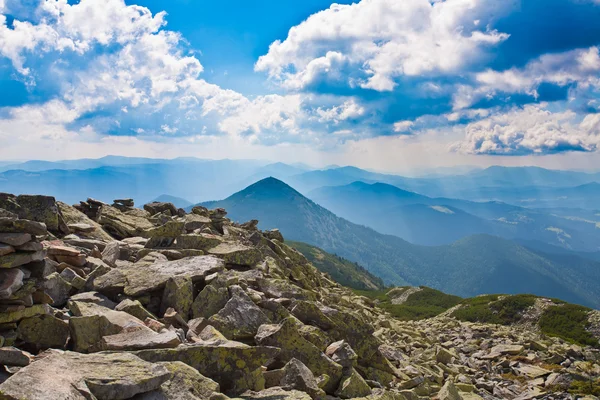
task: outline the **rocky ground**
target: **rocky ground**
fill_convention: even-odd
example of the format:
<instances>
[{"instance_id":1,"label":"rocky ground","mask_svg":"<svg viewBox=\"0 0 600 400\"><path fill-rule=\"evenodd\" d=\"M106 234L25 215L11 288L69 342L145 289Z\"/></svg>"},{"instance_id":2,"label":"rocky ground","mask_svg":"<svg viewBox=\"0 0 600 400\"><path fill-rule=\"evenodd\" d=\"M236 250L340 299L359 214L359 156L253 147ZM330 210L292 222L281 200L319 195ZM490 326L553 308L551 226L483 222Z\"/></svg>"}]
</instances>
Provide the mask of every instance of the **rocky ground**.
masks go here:
<instances>
[{"instance_id":1,"label":"rocky ground","mask_svg":"<svg viewBox=\"0 0 600 400\"><path fill-rule=\"evenodd\" d=\"M259 232L256 220L239 225L227 220L225 210L196 207L188 214L168 203L151 203L138 210L130 199L117 200L111 205L90 199L73 207L43 196L16 196L0 194L0 363L0 399L99 399L176 400L241 398L270 400L338 398L397 399L567 399L584 397L567 391L592 392L600 370L597 350L546 337L532 329L461 322L445 314L427 320L408 322L397 321L369 299L355 294L316 270L301 254L286 245L278 230Z\"/></svg>"}]
</instances>

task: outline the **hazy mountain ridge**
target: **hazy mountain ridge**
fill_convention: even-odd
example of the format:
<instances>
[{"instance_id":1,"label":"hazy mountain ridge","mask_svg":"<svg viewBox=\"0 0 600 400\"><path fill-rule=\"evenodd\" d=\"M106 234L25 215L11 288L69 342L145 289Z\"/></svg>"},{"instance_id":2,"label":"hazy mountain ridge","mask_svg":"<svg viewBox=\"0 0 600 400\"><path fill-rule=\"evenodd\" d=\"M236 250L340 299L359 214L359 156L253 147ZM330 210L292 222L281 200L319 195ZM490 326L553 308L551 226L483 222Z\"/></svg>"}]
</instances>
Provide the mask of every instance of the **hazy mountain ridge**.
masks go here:
<instances>
[{"instance_id":1,"label":"hazy mountain ridge","mask_svg":"<svg viewBox=\"0 0 600 400\"><path fill-rule=\"evenodd\" d=\"M349 185L334 187L325 187L309 192L308 197L340 216L353 222L371 227L379 232L398 236L412 243L427 245L447 244L466 236L485 233L511 239L523 238L531 240L539 240L558 246L585 251L598 251L600 240L600 230L593 221L552 215L539 211L497 202L475 202L457 199L439 198L432 198L404 190L388 184L380 183L370 184L362 182L355 182Z\"/></svg>"},{"instance_id":2,"label":"hazy mountain ridge","mask_svg":"<svg viewBox=\"0 0 600 400\"><path fill-rule=\"evenodd\" d=\"M258 218L261 229L279 228L288 239L305 242L357 262L388 283L403 285L425 285L465 297L485 293L518 293L527 292L548 296L558 296L573 302L595 306L600 305L600 288L589 282L597 282L600 277L600 264L586 260L579 265L569 265L535 253L513 242L488 235L473 236L445 246L429 247L413 245L395 236L381 234L369 228L354 224L337 216L308 199L284 183L273 178L267 178L221 201L203 203L208 208L221 207L227 209L232 219L241 222Z\"/></svg>"}]
</instances>

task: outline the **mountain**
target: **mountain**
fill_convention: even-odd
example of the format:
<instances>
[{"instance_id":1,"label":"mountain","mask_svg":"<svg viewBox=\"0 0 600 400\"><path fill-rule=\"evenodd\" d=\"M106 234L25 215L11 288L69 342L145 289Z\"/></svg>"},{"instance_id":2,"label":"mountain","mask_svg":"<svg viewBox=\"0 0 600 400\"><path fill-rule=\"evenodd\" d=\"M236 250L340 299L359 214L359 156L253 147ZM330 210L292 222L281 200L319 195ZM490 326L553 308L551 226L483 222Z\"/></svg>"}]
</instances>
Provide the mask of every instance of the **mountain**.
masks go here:
<instances>
[{"instance_id":1,"label":"mountain","mask_svg":"<svg viewBox=\"0 0 600 400\"><path fill-rule=\"evenodd\" d=\"M600 278L600 263L570 264L547 258L533 252L514 242L487 235L471 236L449 245L432 247L414 245L395 236L382 234L364 226L358 225L341 218L310 200L286 184L274 178L266 178L221 201L209 202L202 204L209 208L221 207L227 209L231 218L239 223L258 218L260 229L279 228L288 240L305 242L363 265L371 273L382 278L386 284L409 285L425 285L453 294L465 297L486 293L520 293L525 292L548 296L553 296L584 305L600 306L600 288L596 283Z\"/></svg>"},{"instance_id":2,"label":"mountain","mask_svg":"<svg viewBox=\"0 0 600 400\"><path fill-rule=\"evenodd\" d=\"M441 198L432 198L407 191L391 185L382 183L369 184L362 182L355 182L349 185L334 187L323 187L310 192L308 197L337 215L352 222L370 227L382 233L396 235L414 244L433 245L448 244L469 235L485 233L511 239L515 238L542 241L556 246L583 251L598 251L600 241L600 230L596 226L596 222L580 218L570 218L498 202L475 202L457 199Z\"/></svg>"},{"instance_id":3,"label":"mountain","mask_svg":"<svg viewBox=\"0 0 600 400\"><path fill-rule=\"evenodd\" d=\"M126 205L84 209L85 213L46 196L16 196L0 195L3 219L0 225L2 294L0 301L3 347L0 353L5 371L0 380L0 398L30 400L53 399L155 399L168 400L217 399L272 400L363 399L551 399L597 398L600 372L599 312L546 296L493 294L464 299L426 287L394 287L374 291L352 290L336 283L276 233L256 230L254 224L239 225L224 217L225 212L194 209L193 213L153 218ZM356 267L312 247L308 251L323 265L359 273ZM273 182L262 182L271 190L288 190ZM60 275L51 265L62 265Z\"/></svg>"},{"instance_id":4,"label":"mountain","mask_svg":"<svg viewBox=\"0 0 600 400\"><path fill-rule=\"evenodd\" d=\"M193 203L189 202L189 201L182 198L177 197L164 194L163 194L151 201L154 202L160 202L171 203L177 207L178 208L186 208L193 205Z\"/></svg>"},{"instance_id":5,"label":"mountain","mask_svg":"<svg viewBox=\"0 0 600 400\"><path fill-rule=\"evenodd\" d=\"M497 166L475 171L466 174L415 178L371 172L353 167L345 167L323 170L309 171L289 178L285 181L304 193L326 186L343 186L358 181L369 183L385 183L396 186L405 190L436 198L441 197L463 199L475 201L488 201L495 200L524 206L539 207L577 207L586 208L595 207L600 197L597 193L594 183L600 182L600 173L588 173L576 171L549 170L535 167L504 167Z\"/></svg>"},{"instance_id":6,"label":"mountain","mask_svg":"<svg viewBox=\"0 0 600 400\"><path fill-rule=\"evenodd\" d=\"M302 242L286 241L286 244L301 252L317 269L329 275L337 282L352 289L363 290L380 290L385 288L383 281L370 273L358 264L345 259L342 257L328 253L317 247Z\"/></svg>"},{"instance_id":7,"label":"mountain","mask_svg":"<svg viewBox=\"0 0 600 400\"><path fill-rule=\"evenodd\" d=\"M131 197L139 203L151 200L165 193L174 196L198 202L226 196L247 186L242 180L246 176L250 176L264 166L264 162L253 160L211 160L191 159L157 160L121 158L111 158L107 160L91 160L95 163L108 162L121 165L108 165L84 169L54 169L39 171L11 170L0 173L0 192L23 194L43 192L69 204L91 197L110 203L115 198ZM84 164L69 166L78 167ZM82 160L85 165L88 161Z\"/></svg>"}]
</instances>

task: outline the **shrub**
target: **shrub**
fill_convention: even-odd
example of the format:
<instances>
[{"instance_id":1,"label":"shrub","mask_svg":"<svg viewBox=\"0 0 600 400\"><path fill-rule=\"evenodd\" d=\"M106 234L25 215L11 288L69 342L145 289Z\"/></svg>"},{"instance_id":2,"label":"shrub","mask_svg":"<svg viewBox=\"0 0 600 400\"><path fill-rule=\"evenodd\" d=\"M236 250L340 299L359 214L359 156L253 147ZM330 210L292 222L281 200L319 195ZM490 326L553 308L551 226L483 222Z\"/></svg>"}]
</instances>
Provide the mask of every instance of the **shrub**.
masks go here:
<instances>
[{"instance_id":1,"label":"shrub","mask_svg":"<svg viewBox=\"0 0 600 400\"><path fill-rule=\"evenodd\" d=\"M599 341L589 332L586 329L588 322L588 315L589 309L581 306L570 304L564 304L564 305L548 308L542 315L539 322L540 328L542 332L550 336L560 337L568 342L600 348Z\"/></svg>"},{"instance_id":2,"label":"shrub","mask_svg":"<svg viewBox=\"0 0 600 400\"><path fill-rule=\"evenodd\" d=\"M474 322L508 325L519 321L522 316L524 311L535 304L536 296L524 294L526 295L515 295L509 296L499 299L499 295L493 295L481 296L470 299L468 299L460 304L464 305L459 309L453 312L452 316L460 320Z\"/></svg>"}]
</instances>

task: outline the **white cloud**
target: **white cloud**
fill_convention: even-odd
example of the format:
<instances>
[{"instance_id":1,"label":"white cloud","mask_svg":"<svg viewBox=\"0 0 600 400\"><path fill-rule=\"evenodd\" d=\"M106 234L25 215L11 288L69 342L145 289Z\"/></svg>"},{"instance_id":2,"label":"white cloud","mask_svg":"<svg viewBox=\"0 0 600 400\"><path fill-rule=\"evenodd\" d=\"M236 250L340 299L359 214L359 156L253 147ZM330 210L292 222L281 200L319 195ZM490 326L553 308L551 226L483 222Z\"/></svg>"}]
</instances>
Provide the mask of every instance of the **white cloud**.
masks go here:
<instances>
[{"instance_id":1,"label":"white cloud","mask_svg":"<svg viewBox=\"0 0 600 400\"><path fill-rule=\"evenodd\" d=\"M399 121L394 123L394 131L397 132L408 132L413 127L414 123L413 121Z\"/></svg>"},{"instance_id":2,"label":"white cloud","mask_svg":"<svg viewBox=\"0 0 600 400\"><path fill-rule=\"evenodd\" d=\"M318 120L325 123L332 122L335 124L351 119L357 118L365 114L365 108L360 105L353 99L346 101L340 105L332 107L328 109L319 107L316 112L319 117Z\"/></svg>"},{"instance_id":3,"label":"white cloud","mask_svg":"<svg viewBox=\"0 0 600 400\"><path fill-rule=\"evenodd\" d=\"M516 108L509 112L497 114L485 119L465 125L466 136L463 141L452 145L452 150L463 153L472 154L519 155L526 154L541 154L565 151L597 151L600 147L600 114L589 114L582 121L574 111L553 112L548 110L546 104L526 106L522 108Z\"/></svg>"},{"instance_id":4,"label":"white cloud","mask_svg":"<svg viewBox=\"0 0 600 400\"><path fill-rule=\"evenodd\" d=\"M566 52L554 54L546 54L531 62L522 68L513 68L503 71L489 70L475 74L476 86L461 86L454 95L454 109L458 110L469 107L483 98L493 98L498 92L527 94L537 98L538 94L537 90L541 83L549 83L561 86L576 83L578 88L585 89L591 86L600 89L600 48L595 46L584 49L578 49Z\"/></svg>"},{"instance_id":5,"label":"white cloud","mask_svg":"<svg viewBox=\"0 0 600 400\"><path fill-rule=\"evenodd\" d=\"M452 74L477 61L484 55L487 48L507 39L507 34L488 29L483 23L513 7L513 2L486 2L474 0L449 0L445 1L413 0L408 1L386 0L363 0L351 5L334 4L328 9L314 14L299 25L291 28L286 39L272 43L267 54L259 58L255 67L257 71L266 71L273 78L281 81L284 87L296 89L305 88L320 77L336 78L351 86L355 85L379 91L392 91L396 85L394 80L401 76L441 75ZM346 66L351 72L343 72Z\"/></svg>"}]
</instances>

